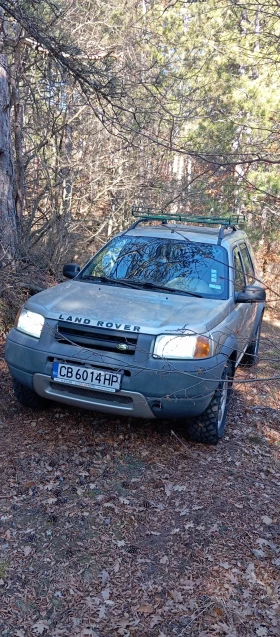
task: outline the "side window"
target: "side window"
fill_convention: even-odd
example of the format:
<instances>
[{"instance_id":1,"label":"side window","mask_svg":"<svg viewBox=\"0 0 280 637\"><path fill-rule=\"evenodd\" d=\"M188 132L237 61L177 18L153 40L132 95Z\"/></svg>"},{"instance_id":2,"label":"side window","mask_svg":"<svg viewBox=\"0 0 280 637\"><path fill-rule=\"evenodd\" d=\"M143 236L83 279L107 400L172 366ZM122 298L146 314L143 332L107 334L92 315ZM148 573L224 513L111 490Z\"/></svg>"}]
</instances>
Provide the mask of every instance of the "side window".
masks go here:
<instances>
[{"instance_id":1,"label":"side window","mask_svg":"<svg viewBox=\"0 0 280 637\"><path fill-rule=\"evenodd\" d=\"M250 254L247 247L245 243L241 244L239 248L241 253L243 263L245 271L247 282L249 284L253 284L255 279L255 274L253 265Z\"/></svg>"},{"instance_id":2,"label":"side window","mask_svg":"<svg viewBox=\"0 0 280 637\"><path fill-rule=\"evenodd\" d=\"M234 258L234 284L235 290L236 292L240 292L244 290L246 285L245 276L243 266L238 248L236 247L234 250L233 254Z\"/></svg>"}]
</instances>

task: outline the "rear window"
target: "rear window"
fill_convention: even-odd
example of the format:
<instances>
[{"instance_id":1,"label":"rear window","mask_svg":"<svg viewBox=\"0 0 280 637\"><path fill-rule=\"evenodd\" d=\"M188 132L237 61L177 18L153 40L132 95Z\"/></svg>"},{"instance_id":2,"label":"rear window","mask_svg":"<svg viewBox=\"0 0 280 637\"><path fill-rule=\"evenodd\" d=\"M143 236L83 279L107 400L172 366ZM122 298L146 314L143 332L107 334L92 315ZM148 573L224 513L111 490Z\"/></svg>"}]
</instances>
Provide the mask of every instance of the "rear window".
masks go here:
<instances>
[{"instance_id":1,"label":"rear window","mask_svg":"<svg viewBox=\"0 0 280 637\"><path fill-rule=\"evenodd\" d=\"M107 276L116 279L125 279L136 282L150 282L162 285L183 292L194 292L208 298L224 299L228 298L228 263L226 250L221 246L209 244L163 238L122 235L111 240L90 262L81 273L79 278Z\"/></svg>"}]
</instances>

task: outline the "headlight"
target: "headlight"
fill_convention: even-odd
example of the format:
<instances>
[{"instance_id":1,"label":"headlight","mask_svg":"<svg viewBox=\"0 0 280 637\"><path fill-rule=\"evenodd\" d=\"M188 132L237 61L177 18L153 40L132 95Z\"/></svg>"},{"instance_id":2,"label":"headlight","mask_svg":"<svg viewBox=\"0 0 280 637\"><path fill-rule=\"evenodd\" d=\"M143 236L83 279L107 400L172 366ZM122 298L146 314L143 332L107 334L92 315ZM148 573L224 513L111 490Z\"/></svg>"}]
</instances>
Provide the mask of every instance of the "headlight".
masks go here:
<instances>
[{"instance_id":1,"label":"headlight","mask_svg":"<svg viewBox=\"0 0 280 637\"><path fill-rule=\"evenodd\" d=\"M212 343L210 338L199 335L173 335L159 335L156 339L153 356L157 358L178 359L205 358L211 356L212 346L211 348Z\"/></svg>"},{"instance_id":2,"label":"headlight","mask_svg":"<svg viewBox=\"0 0 280 637\"><path fill-rule=\"evenodd\" d=\"M15 327L19 330L23 332L33 336L39 338L41 334L45 319L42 315L23 308L17 316L15 323Z\"/></svg>"}]
</instances>

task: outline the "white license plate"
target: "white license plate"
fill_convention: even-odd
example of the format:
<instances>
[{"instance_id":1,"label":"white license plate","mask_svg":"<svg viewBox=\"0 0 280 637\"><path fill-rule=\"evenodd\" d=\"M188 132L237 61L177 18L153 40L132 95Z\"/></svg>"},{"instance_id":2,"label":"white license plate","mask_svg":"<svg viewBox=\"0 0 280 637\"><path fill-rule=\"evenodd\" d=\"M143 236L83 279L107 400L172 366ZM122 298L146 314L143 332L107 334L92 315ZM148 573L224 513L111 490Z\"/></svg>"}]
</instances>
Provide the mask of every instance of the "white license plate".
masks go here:
<instances>
[{"instance_id":1,"label":"white license plate","mask_svg":"<svg viewBox=\"0 0 280 637\"><path fill-rule=\"evenodd\" d=\"M121 380L121 374L119 373L109 372L98 369L82 367L76 365L53 362L52 379L56 382L74 385L83 387L96 389L113 392L120 390Z\"/></svg>"}]
</instances>

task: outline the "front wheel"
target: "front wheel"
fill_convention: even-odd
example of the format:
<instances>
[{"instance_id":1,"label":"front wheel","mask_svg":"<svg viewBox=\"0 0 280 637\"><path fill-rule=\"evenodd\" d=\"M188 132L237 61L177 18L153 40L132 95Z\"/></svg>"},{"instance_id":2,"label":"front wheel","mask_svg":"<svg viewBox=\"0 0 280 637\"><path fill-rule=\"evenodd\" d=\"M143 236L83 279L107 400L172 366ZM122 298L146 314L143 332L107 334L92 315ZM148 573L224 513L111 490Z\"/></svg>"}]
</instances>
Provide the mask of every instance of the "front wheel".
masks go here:
<instances>
[{"instance_id":1,"label":"front wheel","mask_svg":"<svg viewBox=\"0 0 280 637\"><path fill-rule=\"evenodd\" d=\"M225 365L221 380L209 405L205 411L198 417L190 419L187 426L188 435L190 440L207 444L217 445L219 439L223 436L226 423L226 419L234 374L234 365L232 361L228 360Z\"/></svg>"},{"instance_id":2,"label":"front wheel","mask_svg":"<svg viewBox=\"0 0 280 637\"><path fill-rule=\"evenodd\" d=\"M13 378L13 386L14 394L16 398L21 405L25 407L29 407L35 409L43 409L49 406L49 401L41 397L32 390L21 383L17 380Z\"/></svg>"}]
</instances>

